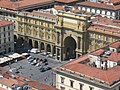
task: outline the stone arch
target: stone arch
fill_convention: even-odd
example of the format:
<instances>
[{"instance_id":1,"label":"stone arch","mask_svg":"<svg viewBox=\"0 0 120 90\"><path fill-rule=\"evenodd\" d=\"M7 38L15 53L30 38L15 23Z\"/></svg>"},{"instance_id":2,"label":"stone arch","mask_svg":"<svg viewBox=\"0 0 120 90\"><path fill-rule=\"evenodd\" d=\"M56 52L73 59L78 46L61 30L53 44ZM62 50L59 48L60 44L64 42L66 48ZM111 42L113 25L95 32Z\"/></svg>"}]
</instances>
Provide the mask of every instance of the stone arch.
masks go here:
<instances>
[{"instance_id":1,"label":"stone arch","mask_svg":"<svg viewBox=\"0 0 120 90\"><path fill-rule=\"evenodd\" d=\"M23 47L24 45L24 38L23 37L19 37L18 40L18 47Z\"/></svg>"},{"instance_id":2,"label":"stone arch","mask_svg":"<svg viewBox=\"0 0 120 90\"><path fill-rule=\"evenodd\" d=\"M64 49L65 59L75 58L76 57L76 53L75 49L76 51L76 46L77 44L74 38L70 36L69 36L65 38L64 43Z\"/></svg>"},{"instance_id":3,"label":"stone arch","mask_svg":"<svg viewBox=\"0 0 120 90\"><path fill-rule=\"evenodd\" d=\"M38 41L34 41L34 47L37 48L38 48Z\"/></svg>"},{"instance_id":4,"label":"stone arch","mask_svg":"<svg viewBox=\"0 0 120 90\"><path fill-rule=\"evenodd\" d=\"M14 41L17 41L17 37L18 36L14 35Z\"/></svg>"},{"instance_id":5,"label":"stone arch","mask_svg":"<svg viewBox=\"0 0 120 90\"><path fill-rule=\"evenodd\" d=\"M47 52L51 52L51 48L50 44L47 44Z\"/></svg>"},{"instance_id":6,"label":"stone arch","mask_svg":"<svg viewBox=\"0 0 120 90\"><path fill-rule=\"evenodd\" d=\"M29 48L33 48L32 41L32 39L29 39Z\"/></svg>"},{"instance_id":7,"label":"stone arch","mask_svg":"<svg viewBox=\"0 0 120 90\"><path fill-rule=\"evenodd\" d=\"M42 41L40 45L42 51L43 50L45 49L44 44Z\"/></svg>"}]
</instances>

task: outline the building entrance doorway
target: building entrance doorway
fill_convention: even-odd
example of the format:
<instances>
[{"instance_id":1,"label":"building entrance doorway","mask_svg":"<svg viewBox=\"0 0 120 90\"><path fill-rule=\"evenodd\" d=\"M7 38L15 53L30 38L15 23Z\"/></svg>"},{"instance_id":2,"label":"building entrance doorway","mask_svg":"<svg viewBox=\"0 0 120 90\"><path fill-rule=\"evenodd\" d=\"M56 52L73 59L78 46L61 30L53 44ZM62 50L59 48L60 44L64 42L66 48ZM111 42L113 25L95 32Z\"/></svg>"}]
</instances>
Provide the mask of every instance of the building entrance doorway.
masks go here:
<instances>
[{"instance_id":1,"label":"building entrance doorway","mask_svg":"<svg viewBox=\"0 0 120 90\"><path fill-rule=\"evenodd\" d=\"M73 38L69 36L65 38L64 43L64 50L65 58L64 59L66 60L76 58L76 51L75 53L76 47L76 41L73 39L75 38Z\"/></svg>"}]
</instances>

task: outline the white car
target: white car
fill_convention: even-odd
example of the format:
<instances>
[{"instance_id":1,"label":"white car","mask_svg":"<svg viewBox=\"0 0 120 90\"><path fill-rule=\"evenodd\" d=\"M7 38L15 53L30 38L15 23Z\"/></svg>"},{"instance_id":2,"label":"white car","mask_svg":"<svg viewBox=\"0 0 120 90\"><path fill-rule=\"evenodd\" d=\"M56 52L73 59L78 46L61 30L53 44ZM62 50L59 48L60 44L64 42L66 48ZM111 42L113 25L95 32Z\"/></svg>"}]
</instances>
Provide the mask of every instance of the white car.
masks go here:
<instances>
[{"instance_id":1,"label":"white car","mask_svg":"<svg viewBox=\"0 0 120 90\"><path fill-rule=\"evenodd\" d=\"M17 68L13 68L9 69L10 72L19 73L19 72Z\"/></svg>"},{"instance_id":2,"label":"white car","mask_svg":"<svg viewBox=\"0 0 120 90\"><path fill-rule=\"evenodd\" d=\"M41 52L36 48L34 48L30 50L30 52L35 54Z\"/></svg>"},{"instance_id":3,"label":"white car","mask_svg":"<svg viewBox=\"0 0 120 90\"><path fill-rule=\"evenodd\" d=\"M27 57L27 60L32 59L32 56L28 56L30 57Z\"/></svg>"}]
</instances>

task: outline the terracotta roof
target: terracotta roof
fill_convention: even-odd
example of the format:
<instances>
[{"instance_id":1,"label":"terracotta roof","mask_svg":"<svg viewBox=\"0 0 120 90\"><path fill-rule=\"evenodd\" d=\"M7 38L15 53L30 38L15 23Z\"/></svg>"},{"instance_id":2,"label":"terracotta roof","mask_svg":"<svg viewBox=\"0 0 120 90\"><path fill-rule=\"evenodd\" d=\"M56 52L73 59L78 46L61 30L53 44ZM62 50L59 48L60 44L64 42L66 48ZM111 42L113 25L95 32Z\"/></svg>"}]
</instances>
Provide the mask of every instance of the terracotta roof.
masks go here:
<instances>
[{"instance_id":1,"label":"terracotta roof","mask_svg":"<svg viewBox=\"0 0 120 90\"><path fill-rule=\"evenodd\" d=\"M100 49L95 51L94 51L90 53L90 54L98 56L104 53L106 51L102 49Z\"/></svg>"},{"instance_id":2,"label":"terracotta roof","mask_svg":"<svg viewBox=\"0 0 120 90\"><path fill-rule=\"evenodd\" d=\"M120 0L110 0L110 2L115 3L116 3L120 2Z\"/></svg>"},{"instance_id":3,"label":"terracotta roof","mask_svg":"<svg viewBox=\"0 0 120 90\"><path fill-rule=\"evenodd\" d=\"M74 2L79 0L54 0L58 2L69 3Z\"/></svg>"},{"instance_id":4,"label":"terracotta roof","mask_svg":"<svg viewBox=\"0 0 120 90\"><path fill-rule=\"evenodd\" d=\"M29 14L35 14L36 15L49 17L54 19L58 17L57 16L44 12L38 11L34 11Z\"/></svg>"},{"instance_id":5,"label":"terracotta roof","mask_svg":"<svg viewBox=\"0 0 120 90\"><path fill-rule=\"evenodd\" d=\"M116 10L120 9L120 5L115 5L117 6L111 5L110 5L103 3L99 3L86 1L84 2L77 3L77 5L86 6L98 8L112 10Z\"/></svg>"},{"instance_id":6,"label":"terracotta roof","mask_svg":"<svg viewBox=\"0 0 120 90\"><path fill-rule=\"evenodd\" d=\"M3 26L9 25L14 23L9 21L4 20L0 20L0 27Z\"/></svg>"},{"instance_id":7,"label":"terracotta roof","mask_svg":"<svg viewBox=\"0 0 120 90\"><path fill-rule=\"evenodd\" d=\"M120 27L119 29L120 25L120 20L110 19L102 17L97 17L91 20L92 22L92 23L88 29L87 30L96 32L103 33L107 35L115 36L120 37L120 32L119 34L120 30Z\"/></svg>"},{"instance_id":8,"label":"terracotta roof","mask_svg":"<svg viewBox=\"0 0 120 90\"><path fill-rule=\"evenodd\" d=\"M33 80L29 78L27 78L21 75L13 73L3 69L4 68L0 68L0 75L4 76L2 77L0 77L0 84L4 84L3 85L11 87L13 85L24 86L22 85L28 84L28 85L37 89L53 90L57 90L57 89L51 86L43 84L37 81ZM16 78L15 79L13 78L12 77L13 74Z\"/></svg>"},{"instance_id":9,"label":"terracotta roof","mask_svg":"<svg viewBox=\"0 0 120 90\"><path fill-rule=\"evenodd\" d=\"M51 86L40 83L41 82L31 81L33 82L28 82L29 85L33 87L39 88L40 89L41 88L47 90L58 90L58 89L51 87Z\"/></svg>"},{"instance_id":10,"label":"terracotta roof","mask_svg":"<svg viewBox=\"0 0 120 90\"><path fill-rule=\"evenodd\" d=\"M116 41L116 42L110 44L109 46L115 48L116 48L120 47L120 41Z\"/></svg>"},{"instance_id":11,"label":"terracotta roof","mask_svg":"<svg viewBox=\"0 0 120 90\"><path fill-rule=\"evenodd\" d=\"M64 10L65 8L66 7L62 6L57 5L57 7L55 4L54 9L59 10Z\"/></svg>"},{"instance_id":12,"label":"terracotta roof","mask_svg":"<svg viewBox=\"0 0 120 90\"><path fill-rule=\"evenodd\" d=\"M116 61L120 61L120 53L116 52L112 52L110 56L108 56L108 60Z\"/></svg>"},{"instance_id":13,"label":"terracotta roof","mask_svg":"<svg viewBox=\"0 0 120 90\"><path fill-rule=\"evenodd\" d=\"M0 0L0 7L2 7L15 10L19 9L23 7L32 6L32 5L41 4L41 5L49 2L53 3L55 1L53 0L21 0L14 2L13 2L9 0Z\"/></svg>"},{"instance_id":14,"label":"terracotta roof","mask_svg":"<svg viewBox=\"0 0 120 90\"><path fill-rule=\"evenodd\" d=\"M84 76L86 79L89 78L87 79L94 78L96 82L96 80L104 81L107 85L110 85L114 82L112 81L119 80L120 74L120 66L118 66L105 70L100 69L93 67L92 67L88 65L79 63L79 62L87 59L88 58L88 54L86 57L86 55L78 59L68 63L56 69L61 69L65 71L65 72L70 71L77 73L79 73L86 76Z\"/></svg>"}]
</instances>

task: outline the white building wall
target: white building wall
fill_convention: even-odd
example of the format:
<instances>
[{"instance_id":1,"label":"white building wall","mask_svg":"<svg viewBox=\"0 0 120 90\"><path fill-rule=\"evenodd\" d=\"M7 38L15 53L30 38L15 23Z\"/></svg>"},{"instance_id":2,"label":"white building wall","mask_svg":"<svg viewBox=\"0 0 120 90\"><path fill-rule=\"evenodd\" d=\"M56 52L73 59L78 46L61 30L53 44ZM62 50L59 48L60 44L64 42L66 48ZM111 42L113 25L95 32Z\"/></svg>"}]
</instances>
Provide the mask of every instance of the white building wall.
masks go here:
<instances>
[{"instance_id":1,"label":"white building wall","mask_svg":"<svg viewBox=\"0 0 120 90\"><path fill-rule=\"evenodd\" d=\"M103 17L107 16L105 17L110 18L116 19L114 18L118 16L115 16L115 12L113 11L101 9L95 8L90 8L83 6L79 6L78 9L80 10L84 10L85 11L94 13L99 14ZM85 10L85 8L86 8L86 9Z\"/></svg>"},{"instance_id":2,"label":"white building wall","mask_svg":"<svg viewBox=\"0 0 120 90\"><path fill-rule=\"evenodd\" d=\"M73 79L71 79L71 78L60 75L57 74L56 77L57 78L56 81L57 79L56 84L56 88L60 89L61 90L60 88L61 86L65 88L65 90L80 90L80 84L83 84L83 90L90 90L89 86L90 87L93 87L94 89L95 90L104 90L104 89L97 87L94 86L80 81ZM64 77L65 78L64 83L63 85L61 82L61 77ZM74 81L73 87L70 86L70 80Z\"/></svg>"},{"instance_id":3,"label":"white building wall","mask_svg":"<svg viewBox=\"0 0 120 90\"><path fill-rule=\"evenodd\" d=\"M90 8L87 8L87 12L90 12Z\"/></svg>"},{"instance_id":4,"label":"white building wall","mask_svg":"<svg viewBox=\"0 0 120 90\"><path fill-rule=\"evenodd\" d=\"M117 49L115 48L109 47L110 51L115 52L117 52Z\"/></svg>"},{"instance_id":5,"label":"white building wall","mask_svg":"<svg viewBox=\"0 0 120 90\"><path fill-rule=\"evenodd\" d=\"M89 55L90 62L95 62L95 61L100 59L98 57L93 55Z\"/></svg>"},{"instance_id":6,"label":"white building wall","mask_svg":"<svg viewBox=\"0 0 120 90\"><path fill-rule=\"evenodd\" d=\"M0 88L2 88L6 90L13 90L11 88L5 85L1 84L0 83Z\"/></svg>"},{"instance_id":7,"label":"white building wall","mask_svg":"<svg viewBox=\"0 0 120 90\"><path fill-rule=\"evenodd\" d=\"M107 66L109 67L107 68L113 68L111 67L117 66L117 62L111 61L108 60L107 62L108 62Z\"/></svg>"}]
</instances>

